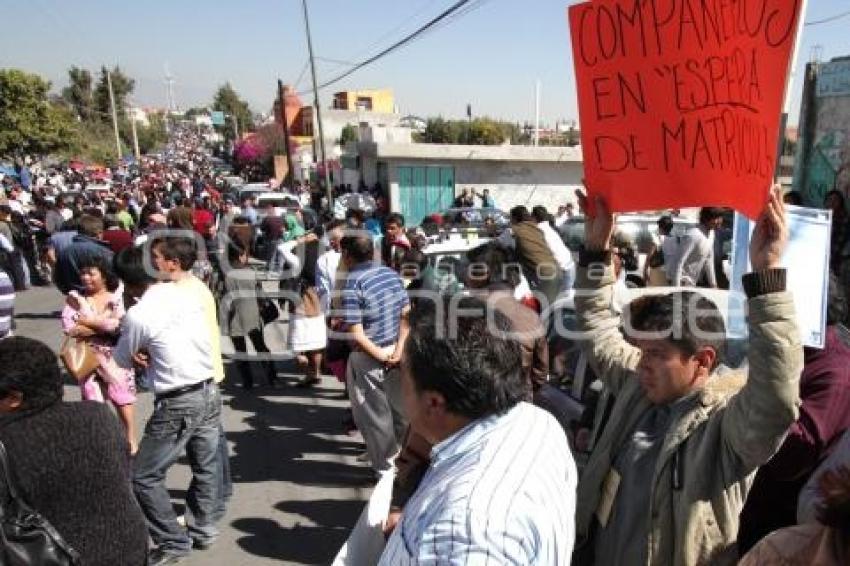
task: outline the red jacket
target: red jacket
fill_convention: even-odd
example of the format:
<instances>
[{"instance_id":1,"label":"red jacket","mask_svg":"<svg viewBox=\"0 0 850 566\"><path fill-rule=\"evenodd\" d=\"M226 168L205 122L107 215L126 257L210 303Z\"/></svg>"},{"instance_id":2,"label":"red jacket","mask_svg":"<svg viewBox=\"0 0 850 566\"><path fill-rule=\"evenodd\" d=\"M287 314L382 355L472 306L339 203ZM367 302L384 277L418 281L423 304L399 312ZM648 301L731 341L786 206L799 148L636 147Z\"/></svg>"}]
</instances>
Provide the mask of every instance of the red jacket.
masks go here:
<instances>
[{"instance_id":1,"label":"red jacket","mask_svg":"<svg viewBox=\"0 0 850 566\"><path fill-rule=\"evenodd\" d=\"M193 211L192 219L195 232L203 236L207 236L210 235L210 229L214 224L215 220L213 214L208 210L199 208Z\"/></svg>"},{"instance_id":2,"label":"red jacket","mask_svg":"<svg viewBox=\"0 0 850 566\"><path fill-rule=\"evenodd\" d=\"M103 232L101 239L109 244L110 249L116 254L125 249L133 246L134 242L134 237L130 231L121 229L110 229Z\"/></svg>"}]
</instances>

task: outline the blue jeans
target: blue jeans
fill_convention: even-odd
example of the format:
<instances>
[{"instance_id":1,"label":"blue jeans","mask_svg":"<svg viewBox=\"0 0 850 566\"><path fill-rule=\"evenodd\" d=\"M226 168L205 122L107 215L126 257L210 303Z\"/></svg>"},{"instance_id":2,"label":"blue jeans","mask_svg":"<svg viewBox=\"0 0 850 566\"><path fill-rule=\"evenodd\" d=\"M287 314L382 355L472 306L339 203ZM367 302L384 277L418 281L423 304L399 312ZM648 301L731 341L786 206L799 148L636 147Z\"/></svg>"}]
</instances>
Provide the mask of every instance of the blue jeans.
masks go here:
<instances>
[{"instance_id":1,"label":"blue jeans","mask_svg":"<svg viewBox=\"0 0 850 566\"><path fill-rule=\"evenodd\" d=\"M186 554L190 552L193 539L202 542L213 541L219 534L216 526L222 481L221 477L220 434L221 399L218 387L211 381L198 389L173 397L156 400L153 413L148 422L137 454L133 463L133 489L148 522L150 536L156 546L177 553ZM186 504L192 516L187 532L178 523L165 482L167 471L185 451L193 474L186 498Z\"/></svg>"}]
</instances>

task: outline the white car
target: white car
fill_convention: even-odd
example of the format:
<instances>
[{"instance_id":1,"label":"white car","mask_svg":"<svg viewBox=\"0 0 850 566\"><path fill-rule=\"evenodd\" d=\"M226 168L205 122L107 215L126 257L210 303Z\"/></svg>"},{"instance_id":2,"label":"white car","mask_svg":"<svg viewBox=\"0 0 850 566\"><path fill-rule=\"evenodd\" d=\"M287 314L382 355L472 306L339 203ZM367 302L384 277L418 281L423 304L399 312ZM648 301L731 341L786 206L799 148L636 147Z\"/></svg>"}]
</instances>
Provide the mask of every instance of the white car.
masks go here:
<instances>
[{"instance_id":1,"label":"white car","mask_svg":"<svg viewBox=\"0 0 850 566\"><path fill-rule=\"evenodd\" d=\"M255 200L255 207L260 218L264 217L266 207L271 204L274 208L274 215L281 216L287 212L302 209L301 204L297 196L281 192L264 192L256 195Z\"/></svg>"}]
</instances>

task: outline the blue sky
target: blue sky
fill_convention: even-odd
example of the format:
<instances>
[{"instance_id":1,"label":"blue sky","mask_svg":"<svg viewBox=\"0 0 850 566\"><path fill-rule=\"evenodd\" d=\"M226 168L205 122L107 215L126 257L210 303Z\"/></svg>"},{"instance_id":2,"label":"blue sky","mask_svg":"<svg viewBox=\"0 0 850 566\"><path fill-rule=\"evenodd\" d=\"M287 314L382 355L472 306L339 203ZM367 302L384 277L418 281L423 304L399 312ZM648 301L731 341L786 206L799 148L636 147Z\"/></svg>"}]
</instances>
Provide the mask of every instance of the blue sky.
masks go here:
<instances>
[{"instance_id":1,"label":"blue sky","mask_svg":"<svg viewBox=\"0 0 850 566\"><path fill-rule=\"evenodd\" d=\"M4 23L0 37L0 67L17 67L41 74L59 88L66 83L66 69L74 64L95 70L102 64L118 64L137 80L135 103L162 107L165 103L164 66L167 62L176 80L176 101L181 108L208 103L216 87L228 79L256 111L267 112L271 106L278 76L287 82L297 81L307 59L300 0L171 0L125 1L105 0L0 0ZM565 11L571 0L485 0L478 8L323 92L322 103L327 106L332 92L349 88L391 87L402 112L426 116L462 117L469 101L475 114L521 121L534 119L534 84L538 78L543 83L543 115L545 120L577 117L571 56ZM309 0L316 56L343 61L358 61L385 47L448 7L455 0ZM821 45L823 59L850 54L850 17L835 22L805 28L798 69L809 59L814 44ZM850 10L850 0L811 0L807 20L815 20ZM348 67L322 60L317 64L320 79L334 76ZM799 107L800 82L795 85L795 108ZM309 73L303 74L301 89L309 86Z\"/></svg>"}]
</instances>

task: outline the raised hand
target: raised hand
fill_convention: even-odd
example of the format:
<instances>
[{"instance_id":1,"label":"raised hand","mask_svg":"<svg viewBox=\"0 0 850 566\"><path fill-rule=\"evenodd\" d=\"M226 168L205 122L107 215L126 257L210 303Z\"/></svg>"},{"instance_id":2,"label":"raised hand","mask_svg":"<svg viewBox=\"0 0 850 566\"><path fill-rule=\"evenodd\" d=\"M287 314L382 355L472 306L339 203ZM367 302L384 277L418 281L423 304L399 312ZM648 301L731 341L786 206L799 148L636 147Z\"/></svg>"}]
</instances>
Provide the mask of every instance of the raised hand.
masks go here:
<instances>
[{"instance_id":1,"label":"raised hand","mask_svg":"<svg viewBox=\"0 0 850 566\"><path fill-rule=\"evenodd\" d=\"M585 248L590 251L603 251L609 249L615 225L615 220L603 197L597 195L594 199L592 208L586 195L580 190L575 191L580 208L585 216Z\"/></svg>"},{"instance_id":2,"label":"raised hand","mask_svg":"<svg viewBox=\"0 0 850 566\"><path fill-rule=\"evenodd\" d=\"M750 260L754 271L758 271L780 267L781 257L785 250L789 235L785 208L782 198L782 188L778 185L774 185L764 210L758 219L750 243Z\"/></svg>"}]
</instances>

